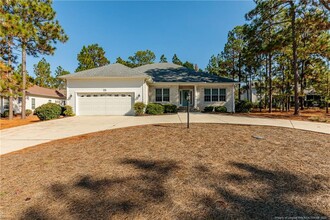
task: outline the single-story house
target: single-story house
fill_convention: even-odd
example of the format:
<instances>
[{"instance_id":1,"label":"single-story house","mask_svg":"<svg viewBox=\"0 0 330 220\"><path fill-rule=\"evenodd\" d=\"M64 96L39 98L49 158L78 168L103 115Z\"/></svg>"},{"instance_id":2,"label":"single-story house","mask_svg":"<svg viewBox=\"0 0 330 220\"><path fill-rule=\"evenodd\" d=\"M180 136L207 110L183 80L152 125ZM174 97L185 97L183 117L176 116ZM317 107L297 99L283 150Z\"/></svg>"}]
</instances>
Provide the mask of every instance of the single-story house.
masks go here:
<instances>
[{"instance_id":1,"label":"single-story house","mask_svg":"<svg viewBox=\"0 0 330 220\"><path fill-rule=\"evenodd\" d=\"M58 91L60 90L46 88L35 85L27 89L26 94L26 109L30 109L33 110L43 104L50 103L50 102L55 103L62 105L65 105L66 96L64 91ZM13 100L13 109L16 114L17 114L21 113L22 97L18 97ZM9 109L9 102L7 97L1 96L0 99L0 107L1 113L4 111Z\"/></svg>"},{"instance_id":2,"label":"single-story house","mask_svg":"<svg viewBox=\"0 0 330 220\"><path fill-rule=\"evenodd\" d=\"M116 63L63 76L60 77L66 80L67 90L67 104L72 106L77 115L133 115L134 111L133 106L135 102L152 103L169 103L177 105L178 107L187 106L187 95L189 94L191 98L190 107L198 110L202 110L207 106L226 106L228 112L235 112L235 100L234 98L236 81L226 78L204 72L200 72L170 63L161 63L149 64L134 68L130 68L121 64Z\"/></svg>"}]
</instances>

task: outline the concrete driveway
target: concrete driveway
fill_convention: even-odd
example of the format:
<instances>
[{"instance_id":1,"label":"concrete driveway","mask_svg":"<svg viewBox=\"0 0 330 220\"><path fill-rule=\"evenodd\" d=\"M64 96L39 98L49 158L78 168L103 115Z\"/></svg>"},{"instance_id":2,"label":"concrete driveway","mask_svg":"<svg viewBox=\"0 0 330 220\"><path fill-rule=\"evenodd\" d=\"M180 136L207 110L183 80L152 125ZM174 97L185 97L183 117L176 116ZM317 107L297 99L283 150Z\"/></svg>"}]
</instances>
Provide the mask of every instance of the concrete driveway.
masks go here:
<instances>
[{"instance_id":1,"label":"concrete driveway","mask_svg":"<svg viewBox=\"0 0 330 220\"><path fill-rule=\"evenodd\" d=\"M110 129L149 124L168 123L186 123L186 112L172 115L136 117L128 116L80 116L36 123L18 127L1 130L1 136L0 155L43 143L58 139L94 132ZM214 123L233 124L256 125L260 125L284 127L311 131L330 134L330 124L311 122L276 119L256 118L237 116L216 114L190 113L190 123Z\"/></svg>"}]
</instances>

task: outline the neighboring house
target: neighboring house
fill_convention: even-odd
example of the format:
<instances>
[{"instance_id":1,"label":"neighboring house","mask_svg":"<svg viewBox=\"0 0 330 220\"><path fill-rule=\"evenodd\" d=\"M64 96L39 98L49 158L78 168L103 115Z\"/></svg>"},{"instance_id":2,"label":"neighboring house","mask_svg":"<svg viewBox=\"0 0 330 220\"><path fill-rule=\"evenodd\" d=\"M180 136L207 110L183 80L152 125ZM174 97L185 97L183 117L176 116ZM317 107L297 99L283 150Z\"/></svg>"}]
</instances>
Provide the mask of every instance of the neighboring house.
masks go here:
<instances>
[{"instance_id":1,"label":"neighboring house","mask_svg":"<svg viewBox=\"0 0 330 220\"><path fill-rule=\"evenodd\" d=\"M33 110L43 104L48 103L50 102L55 103L62 105L64 105L66 99L65 92L54 89L45 88L34 85L34 86L30 87L26 92L26 109L30 109ZM20 113L21 111L22 99L23 98L19 97L18 98L13 100L13 109L15 113ZM1 96L0 99L0 105L1 113L9 108L9 103L8 98Z\"/></svg>"},{"instance_id":2,"label":"neighboring house","mask_svg":"<svg viewBox=\"0 0 330 220\"><path fill-rule=\"evenodd\" d=\"M204 72L200 72L177 65L169 63L164 63L150 64L134 68L130 68L118 63L66 75L60 77L67 80L67 103L72 106L77 115L133 115L134 111L133 106L135 102L151 103L170 103L179 106L187 106L186 96L190 93L191 101L191 108L202 110L207 106L212 105L222 105L227 107L228 112L235 112L234 93L236 81L226 78Z\"/></svg>"},{"instance_id":3,"label":"neighboring house","mask_svg":"<svg viewBox=\"0 0 330 220\"><path fill-rule=\"evenodd\" d=\"M256 86L257 81L253 81L250 83L251 87L250 89L246 89L241 95L241 100L246 100L250 101L254 103L259 102L260 96L258 99L258 94Z\"/></svg>"}]
</instances>

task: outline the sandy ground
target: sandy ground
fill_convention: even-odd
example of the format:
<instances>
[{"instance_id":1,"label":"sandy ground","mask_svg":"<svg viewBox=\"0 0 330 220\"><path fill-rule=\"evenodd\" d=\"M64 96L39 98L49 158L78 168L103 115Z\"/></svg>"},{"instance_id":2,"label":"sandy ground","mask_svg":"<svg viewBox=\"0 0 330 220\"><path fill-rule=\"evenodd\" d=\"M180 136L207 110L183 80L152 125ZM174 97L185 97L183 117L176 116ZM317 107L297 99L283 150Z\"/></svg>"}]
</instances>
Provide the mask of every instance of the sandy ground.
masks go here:
<instances>
[{"instance_id":1,"label":"sandy ground","mask_svg":"<svg viewBox=\"0 0 330 220\"><path fill-rule=\"evenodd\" d=\"M277 217L330 217L330 135L290 129L258 126L246 126L215 124L192 124L188 131L182 124L160 124L109 130L55 141L1 156L0 219L273 219Z\"/></svg>"}]
</instances>

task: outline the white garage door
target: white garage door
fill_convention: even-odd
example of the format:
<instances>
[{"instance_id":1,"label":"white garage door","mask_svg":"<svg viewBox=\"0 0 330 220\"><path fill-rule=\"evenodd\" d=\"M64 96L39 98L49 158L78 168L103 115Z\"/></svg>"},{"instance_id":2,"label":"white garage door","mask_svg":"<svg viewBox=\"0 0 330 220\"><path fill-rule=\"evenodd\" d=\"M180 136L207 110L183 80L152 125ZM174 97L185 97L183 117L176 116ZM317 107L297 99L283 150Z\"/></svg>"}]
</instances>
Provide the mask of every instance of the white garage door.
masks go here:
<instances>
[{"instance_id":1,"label":"white garage door","mask_svg":"<svg viewBox=\"0 0 330 220\"><path fill-rule=\"evenodd\" d=\"M112 93L110 94L78 94L78 109L79 115L131 115L134 113L133 108L133 93Z\"/></svg>"}]
</instances>

